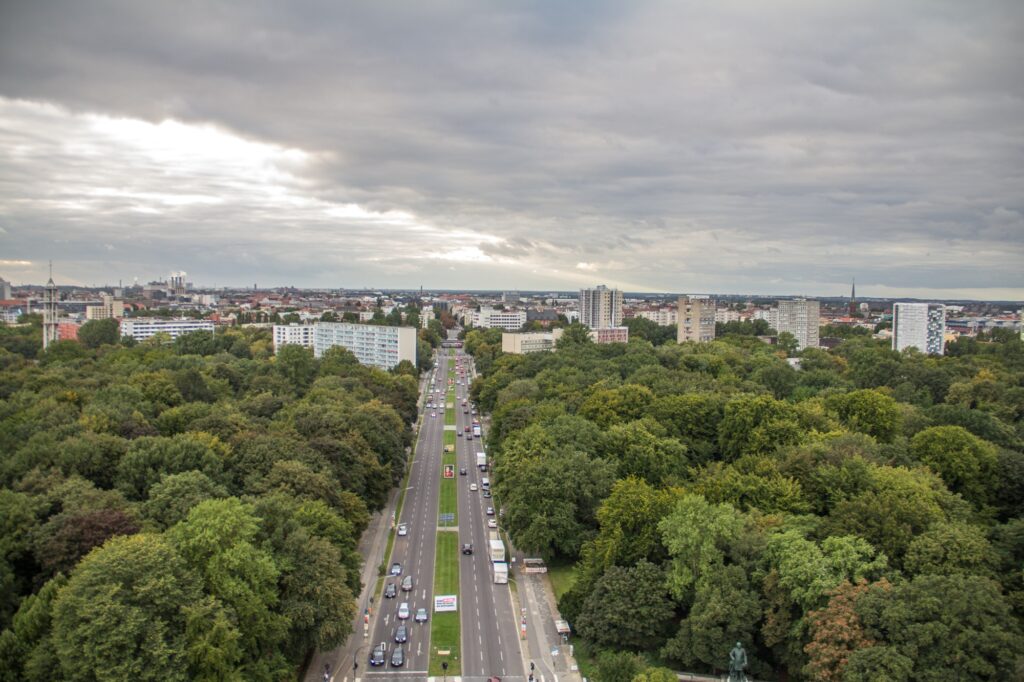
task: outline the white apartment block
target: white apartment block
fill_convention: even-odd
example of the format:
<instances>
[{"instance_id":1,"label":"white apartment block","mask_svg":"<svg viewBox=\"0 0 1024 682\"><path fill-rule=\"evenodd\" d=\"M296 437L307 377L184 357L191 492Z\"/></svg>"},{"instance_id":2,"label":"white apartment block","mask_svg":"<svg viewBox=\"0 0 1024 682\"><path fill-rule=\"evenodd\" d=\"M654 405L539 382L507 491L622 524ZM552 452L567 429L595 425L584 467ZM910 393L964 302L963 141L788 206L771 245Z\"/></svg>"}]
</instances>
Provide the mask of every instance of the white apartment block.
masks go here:
<instances>
[{"instance_id":1,"label":"white apartment block","mask_svg":"<svg viewBox=\"0 0 1024 682\"><path fill-rule=\"evenodd\" d=\"M620 326L622 322L622 307L623 297L621 291L614 289L610 289L600 284L597 288L580 289L579 300L580 322L592 329L597 329Z\"/></svg>"},{"instance_id":2,"label":"white apartment block","mask_svg":"<svg viewBox=\"0 0 1024 682\"><path fill-rule=\"evenodd\" d=\"M470 316L470 322L474 327L483 328L501 328L508 331L518 331L527 321L527 312L523 310L499 310L491 308L481 308L481 310L472 312Z\"/></svg>"},{"instance_id":3,"label":"white apartment block","mask_svg":"<svg viewBox=\"0 0 1024 682\"><path fill-rule=\"evenodd\" d=\"M893 350L900 351L913 347L924 353L939 355L944 354L945 336L945 307L941 304L896 302L893 308L893 325L892 346Z\"/></svg>"},{"instance_id":4,"label":"white apartment block","mask_svg":"<svg viewBox=\"0 0 1024 682\"><path fill-rule=\"evenodd\" d=\"M403 360L407 360L417 366L417 330L413 327L398 327L332 322L319 322L313 326L313 342L314 356L320 358L330 347L341 346L352 352L361 364L378 367L389 371Z\"/></svg>"},{"instance_id":5,"label":"white apartment block","mask_svg":"<svg viewBox=\"0 0 1024 682\"><path fill-rule=\"evenodd\" d=\"M429 322L434 319L434 310L432 306L423 306L420 310L420 318L421 328L426 329L429 327Z\"/></svg>"},{"instance_id":6,"label":"white apartment block","mask_svg":"<svg viewBox=\"0 0 1024 682\"><path fill-rule=\"evenodd\" d=\"M124 307L123 301L117 299L107 294L101 296L101 304L97 305L87 306L85 310L87 320L98 320L123 317Z\"/></svg>"},{"instance_id":7,"label":"white apartment block","mask_svg":"<svg viewBox=\"0 0 1024 682\"><path fill-rule=\"evenodd\" d=\"M287 344L313 348L313 333L314 325L293 323L285 325L273 325L273 342L275 355L282 346Z\"/></svg>"},{"instance_id":8,"label":"white apartment block","mask_svg":"<svg viewBox=\"0 0 1024 682\"><path fill-rule=\"evenodd\" d=\"M563 333L563 329L556 329L548 332L514 333L502 333L502 352L512 354L524 354L554 350L557 342Z\"/></svg>"},{"instance_id":9,"label":"white apartment block","mask_svg":"<svg viewBox=\"0 0 1024 682\"><path fill-rule=\"evenodd\" d=\"M715 310L715 323L726 323L736 321L740 321L741 317L739 312L728 308L719 308Z\"/></svg>"},{"instance_id":10,"label":"white apartment block","mask_svg":"<svg viewBox=\"0 0 1024 682\"><path fill-rule=\"evenodd\" d=\"M708 298L680 296L678 302L677 343L681 343L689 341L700 342L709 342L715 339L715 326L716 306L715 301Z\"/></svg>"},{"instance_id":11,"label":"white apartment block","mask_svg":"<svg viewBox=\"0 0 1024 682\"><path fill-rule=\"evenodd\" d=\"M788 332L796 338L798 351L807 348L818 348L819 342L820 306L818 301L802 299L795 299L791 300L779 301L777 311L777 321L775 325L771 325L771 317L768 323L775 328L779 333Z\"/></svg>"},{"instance_id":12,"label":"white apartment block","mask_svg":"<svg viewBox=\"0 0 1024 682\"><path fill-rule=\"evenodd\" d=\"M214 332L214 322L207 320L177 319L172 320L148 318L125 318L120 321L120 335L131 337L138 341L143 341L157 334L165 334L172 340L182 335L198 331Z\"/></svg>"},{"instance_id":13,"label":"white apartment block","mask_svg":"<svg viewBox=\"0 0 1024 682\"><path fill-rule=\"evenodd\" d=\"M641 310L636 312L634 316L652 321L661 326L675 326L678 322L678 310L671 308L662 308L651 310Z\"/></svg>"},{"instance_id":14,"label":"white apartment block","mask_svg":"<svg viewBox=\"0 0 1024 682\"><path fill-rule=\"evenodd\" d=\"M628 327L603 327L601 328L592 328L589 333L591 340L595 343L601 344L612 343L628 343L629 337L629 331Z\"/></svg>"}]
</instances>

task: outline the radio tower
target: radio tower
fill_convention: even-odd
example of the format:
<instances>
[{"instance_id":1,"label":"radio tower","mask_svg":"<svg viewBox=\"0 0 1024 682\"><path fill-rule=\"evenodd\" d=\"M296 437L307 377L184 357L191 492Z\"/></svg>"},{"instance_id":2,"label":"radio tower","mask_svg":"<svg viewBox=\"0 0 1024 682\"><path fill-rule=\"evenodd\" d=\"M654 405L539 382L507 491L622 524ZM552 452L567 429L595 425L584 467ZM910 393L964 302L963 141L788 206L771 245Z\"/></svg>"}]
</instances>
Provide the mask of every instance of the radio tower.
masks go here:
<instances>
[{"instance_id":1,"label":"radio tower","mask_svg":"<svg viewBox=\"0 0 1024 682\"><path fill-rule=\"evenodd\" d=\"M57 341L59 337L58 330L58 289L53 280L52 275L52 260L50 263L50 276L45 288L44 297L43 326L43 349L45 350L52 342Z\"/></svg>"}]
</instances>

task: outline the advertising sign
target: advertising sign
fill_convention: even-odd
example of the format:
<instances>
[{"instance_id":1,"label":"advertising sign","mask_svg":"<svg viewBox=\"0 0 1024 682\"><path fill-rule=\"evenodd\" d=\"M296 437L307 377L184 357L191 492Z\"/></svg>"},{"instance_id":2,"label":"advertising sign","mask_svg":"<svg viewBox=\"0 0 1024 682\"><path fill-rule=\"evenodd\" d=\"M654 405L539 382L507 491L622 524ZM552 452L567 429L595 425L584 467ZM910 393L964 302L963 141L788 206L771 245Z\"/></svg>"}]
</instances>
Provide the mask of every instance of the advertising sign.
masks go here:
<instances>
[{"instance_id":1,"label":"advertising sign","mask_svg":"<svg viewBox=\"0 0 1024 682\"><path fill-rule=\"evenodd\" d=\"M434 597L435 604L434 609L435 612L453 612L457 611L457 595L440 595Z\"/></svg>"}]
</instances>

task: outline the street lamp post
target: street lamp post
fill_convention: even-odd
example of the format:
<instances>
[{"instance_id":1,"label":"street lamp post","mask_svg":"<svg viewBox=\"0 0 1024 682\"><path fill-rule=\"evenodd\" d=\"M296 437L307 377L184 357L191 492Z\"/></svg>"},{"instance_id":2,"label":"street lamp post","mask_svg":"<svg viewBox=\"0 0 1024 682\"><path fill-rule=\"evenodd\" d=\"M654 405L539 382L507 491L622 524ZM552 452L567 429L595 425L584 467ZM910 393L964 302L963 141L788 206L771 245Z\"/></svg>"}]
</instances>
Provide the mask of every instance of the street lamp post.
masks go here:
<instances>
[{"instance_id":1,"label":"street lamp post","mask_svg":"<svg viewBox=\"0 0 1024 682\"><path fill-rule=\"evenodd\" d=\"M445 659L441 664L443 672L443 682L446 682L446 676L448 667L448 663Z\"/></svg>"}]
</instances>

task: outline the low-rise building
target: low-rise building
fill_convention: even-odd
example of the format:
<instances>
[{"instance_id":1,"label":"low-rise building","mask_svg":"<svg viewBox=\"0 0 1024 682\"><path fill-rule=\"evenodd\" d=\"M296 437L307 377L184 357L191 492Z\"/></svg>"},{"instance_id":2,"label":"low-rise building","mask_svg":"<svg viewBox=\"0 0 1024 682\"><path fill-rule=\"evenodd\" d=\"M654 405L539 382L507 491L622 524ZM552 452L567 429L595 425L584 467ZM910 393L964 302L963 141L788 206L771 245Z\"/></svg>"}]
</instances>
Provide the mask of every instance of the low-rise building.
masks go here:
<instances>
[{"instance_id":1,"label":"low-rise building","mask_svg":"<svg viewBox=\"0 0 1024 682\"><path fill-rule=\"evenodd\" d=\"M513 354L524 354L554 350L557 342L563 333L563 329L556 329L549 332L512 333L508 332L502 333L502 352Z\"/></svg>"},{"instance_id":2,"label":"low-rise building","mask_svg":"<svg viewBox=\"0 0 1024 682\"><path fill-rule=\"evenodd\" d=\"M184 334L200 331L214 332L214 323L208 320L139 318L125 318L120 321L120 335L130 337L138 341L143 341L157 334L165 334L172 340Z\"/></svg>"},{"instance_id":3,"label":"low-rise building","mask_svg":"<svg viewBox=\"0 0 1024 682\"><path fill-rule=\"evenodd\" d=\"M629 331L628 327L602 327L604 328L591 329L589 333L592 341L599 344L610 343L627 343L629 339Z\"/></svg>"},{"instance_id":4,"label":"low-rise building","mask_svg":"<svg viewBox=\"0 0 1024 682\"><path fill-rule=\"evenodd\" d=\"M85 311L87 320L98 320L116 318L122 317L124 313L124 302L107 294L102 294L100 305L91 305L86 307Z\"/></svg>"},{"instance_id":5,"label":"low-rise building","mask_svg":"<svg viewBox=\"0 0 1024 682\"><path fill-rule=\"evenodd\" d=\"M678 322L678 310L673 308L661 308L655 309L636 310L634 317L638 317L649 320L661 326L675 326Z\"/></svg>"}]
</instances>

